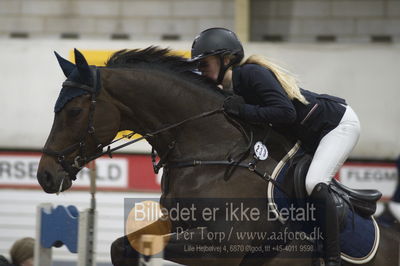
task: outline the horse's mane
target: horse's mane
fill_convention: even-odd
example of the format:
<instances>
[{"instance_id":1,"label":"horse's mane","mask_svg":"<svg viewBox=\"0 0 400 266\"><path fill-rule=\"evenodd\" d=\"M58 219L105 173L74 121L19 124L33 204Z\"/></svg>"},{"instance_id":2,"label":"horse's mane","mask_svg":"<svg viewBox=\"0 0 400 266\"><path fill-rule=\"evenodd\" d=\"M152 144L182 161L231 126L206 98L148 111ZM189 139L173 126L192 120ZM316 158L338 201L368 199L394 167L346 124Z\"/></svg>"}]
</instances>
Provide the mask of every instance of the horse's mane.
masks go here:
<instances>
[{"instance_id":1,"label":"horse's mane","mask_svg":"<svg viewBox=\"0 0 400 266\"><path fill-rule=\"evenodd\" d=\"M106 63L106 67L135 67L139 65L144 66L144 65L156 67L160 67L161 66L178 72L193 71L196 67L195 62L192 62L183 57L172 54L170 49L166 48L162 48L155 46L151 46L144 49L138 49L128 50L126 49L115 52L109 59Z\"/></svg>"},{"instance_id":2,"label":"horse's mane","mask_svg":"<svg viewBox=\"0 0 400 266\"><path fill-rule=\"evenodd\" d=\"M128 50L126 49L115 52L106 63L106 67L117 68L143 68L156 69L176 75L180 78L188 81L203 87L212 88L210 89L216 90L223 94L226 94L221 90L219 90L215 83L210 79L199 75L193 72L197 69L197 64L181 56L173 55L170 49L166 48L161 48L157 46L151 46L144 49L138 49Z\"/></svg>"}]
</instances>

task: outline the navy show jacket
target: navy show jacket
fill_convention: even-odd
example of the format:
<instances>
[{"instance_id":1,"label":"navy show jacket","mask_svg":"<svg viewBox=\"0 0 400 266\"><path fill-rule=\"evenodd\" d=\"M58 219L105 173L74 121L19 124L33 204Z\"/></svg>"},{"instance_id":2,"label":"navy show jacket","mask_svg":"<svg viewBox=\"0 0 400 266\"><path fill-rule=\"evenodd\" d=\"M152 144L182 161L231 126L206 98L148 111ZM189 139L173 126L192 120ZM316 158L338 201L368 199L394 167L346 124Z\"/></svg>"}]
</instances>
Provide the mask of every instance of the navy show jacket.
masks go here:
<instances>
[{"instance_id":1,"label":"navy show jacket","mask_svg":"<svg viewBox=\"0 0 400 266\"><path fill-rule=\"evenodd\" d=\"M310 153L314 153L322 137L338 125L345 112L345 100L337 97L325 94L319 94L309 91L301 89L301 93L307 100L310 104L306 105L296 99L290 100L286 93L274 74L268 69L256 64L244 64L244 65L233 68L232 81L233 79L233 89L235 93L243 97L246 103L241 112L240 116L248 122L261 123L267 123L277 131L285 134L289 134L298 139L301 140L303 148Z\"/></svg>"}]
</instances>

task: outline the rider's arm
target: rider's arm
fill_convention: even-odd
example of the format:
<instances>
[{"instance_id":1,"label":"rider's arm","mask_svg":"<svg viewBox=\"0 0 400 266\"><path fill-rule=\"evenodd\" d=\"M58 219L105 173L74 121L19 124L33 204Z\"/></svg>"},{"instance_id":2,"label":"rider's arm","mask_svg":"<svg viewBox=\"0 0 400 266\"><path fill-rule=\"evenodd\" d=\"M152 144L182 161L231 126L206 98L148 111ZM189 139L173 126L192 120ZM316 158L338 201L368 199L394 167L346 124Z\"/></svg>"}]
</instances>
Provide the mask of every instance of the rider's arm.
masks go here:
<instances>
[{"instance_id":1,"label":"rider's arm","mask_svg":"<svg viewBox=\"0 0 400 266\"><path fill-rule=\"evenodd\" d=\"M265 68L257 65L250 64L248 65L244 65L241 70L241 77L246 87L250 92L258 97L261 103L259 106L248 104L244 105L241 116L246 120L250 122L267 123L292 124L296 118L296 110L283 88L275 77L272 72Z\"/></svg>"}]
</instances>

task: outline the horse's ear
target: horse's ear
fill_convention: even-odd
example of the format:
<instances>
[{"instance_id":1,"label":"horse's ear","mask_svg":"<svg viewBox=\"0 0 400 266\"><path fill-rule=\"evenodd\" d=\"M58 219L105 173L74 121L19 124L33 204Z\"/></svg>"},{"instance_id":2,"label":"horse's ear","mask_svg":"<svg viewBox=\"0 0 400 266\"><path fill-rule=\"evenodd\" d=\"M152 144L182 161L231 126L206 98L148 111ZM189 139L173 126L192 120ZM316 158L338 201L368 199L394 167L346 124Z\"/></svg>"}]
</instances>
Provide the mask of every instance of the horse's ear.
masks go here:
<instances>
[{"instance_id":1,"label":"horse's ear","mask_svg":"<svg viewBox=\"0 0 400 266\"><path fill-rule=\"evenodd\" d=\"M91 75L89 66L85 58L82 53L75 48L74 50L76 66L77 66L78 70L82 77L90 77Z\"/></svg>"},{"instance_id":2,"label":"horse's ear","mask_svg":"<svg viewBox=\"0 0 400 266\"><path fill-rule=\"evenodd\" d=\"M60 56L57 52L54 51L55 54L60 66L62 69L65 76L68 77L72 72L75 68L75 65L69 61Z\"/></svg>"}]
</instances>

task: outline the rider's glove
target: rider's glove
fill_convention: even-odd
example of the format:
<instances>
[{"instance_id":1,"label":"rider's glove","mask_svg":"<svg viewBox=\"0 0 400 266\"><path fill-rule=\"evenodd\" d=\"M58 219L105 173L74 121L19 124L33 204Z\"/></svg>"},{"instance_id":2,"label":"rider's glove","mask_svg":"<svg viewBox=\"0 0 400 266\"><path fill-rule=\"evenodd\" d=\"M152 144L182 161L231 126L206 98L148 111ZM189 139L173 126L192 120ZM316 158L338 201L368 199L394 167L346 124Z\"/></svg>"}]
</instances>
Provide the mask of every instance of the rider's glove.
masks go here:
<instances>
[{"instance_id":1,"label":"rider's glove","mask_svg":"<svg viewBox=\"0 0 400 266\"><path fill-rule=\"evenodd\" d=\"M232 115L239 117L240 117L241 114L245 104L243 97L236 95L232 96L231 96L226 99L225 100L223 105L224 109L224 110L227 114Z\"/></svg>"}]
</instances>

